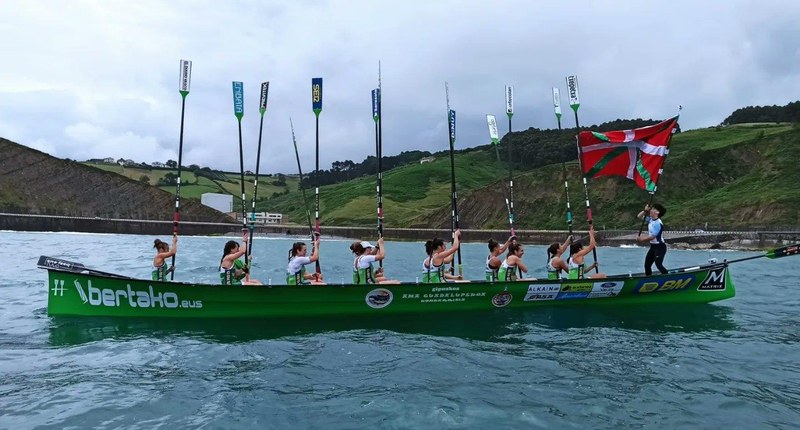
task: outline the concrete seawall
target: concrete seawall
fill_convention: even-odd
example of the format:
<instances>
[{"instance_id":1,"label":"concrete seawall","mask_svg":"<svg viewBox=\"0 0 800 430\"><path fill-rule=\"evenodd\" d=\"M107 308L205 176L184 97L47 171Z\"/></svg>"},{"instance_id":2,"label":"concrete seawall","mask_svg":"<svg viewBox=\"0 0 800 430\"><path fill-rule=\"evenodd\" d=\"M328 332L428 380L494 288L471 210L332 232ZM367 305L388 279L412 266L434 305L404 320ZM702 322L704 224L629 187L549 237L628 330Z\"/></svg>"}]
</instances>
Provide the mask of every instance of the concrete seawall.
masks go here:
<instances>
[{"instance_id":1,"label":"concrete seawall","mask_svg":"<svg viewBox=\"0 0 800 430\"><path fill-rule=\"evenodd\" d=\"M0 230L27 231L60 231L149 235L160 236L172 234L172 221L160 220L138 220L72 217L0 213ZM733 244L725 247L763 248L779 244L800 242L800 230L784 231L665 231L665 240L669 243L708 248L712 244ZM179 229L180 235L214 235L241 234L241 223L180 222ZM449 229L384 228L384 236L389 240L423 241L436 237L448 239L451 235ZM568 232L564 230L516 230L517 235L521 242L531 244L546 244L565 240ZM322 226L323 237L333 237L374 240L377 235L375 227L356 227ZM614 246L635 244L636 230L602 230L597 232L598 244ZM255 235L309 236L308 226L299 225L263 225L255 227ZM509 234L507 230L476 230L462 230L462 240L466 242L484 242L491 238L503 242ZM585 231L574 231L575 238L587 241Z\"/></svg>"}]
</instances>

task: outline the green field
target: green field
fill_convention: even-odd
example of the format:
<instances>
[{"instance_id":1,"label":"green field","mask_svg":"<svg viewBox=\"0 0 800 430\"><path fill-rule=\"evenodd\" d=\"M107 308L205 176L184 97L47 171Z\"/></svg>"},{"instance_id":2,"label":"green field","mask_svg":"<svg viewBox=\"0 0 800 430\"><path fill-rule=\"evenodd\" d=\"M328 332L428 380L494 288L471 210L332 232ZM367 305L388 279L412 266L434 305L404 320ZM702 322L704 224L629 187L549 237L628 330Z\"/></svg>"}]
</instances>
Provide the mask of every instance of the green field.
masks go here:
<instances>
[{"instance_id":1,"label":"green field","mask_svg":"<svg viewBox=\"0 0 800 430\"><path fill-rule=\"evenodd\" d=\"M181 170L181 196L187 198L200 199L203 193L218 193L231 194L235 200L240 200L241 188L240 175L227 173L225 176L227 180L213 180L202 176L198 177L191 171ZM163 169L148 169L125 167L116 164L84 163L106 171L110 171L138 181L143 175L149 178L148 184L154 185L168 173L177 174L177 170ZM286 186L278 186L271 183L278 178L259 175L259 183L258 187L259 201L266 200L272 197L273 193L283 193L289 190L294 190L298 188L299 179L295 176L286 176ZM254 186L254 175L245 175L245 191L248 199L252 198ZM175 186L164 186L160 188L168 192L175 193Z\"/></svg>"},{"instance_id":2,"label":"green field","mask_svg":"<svg viewBox=\"0 0 800 430\"><path fill-rule=\"evenodd\" d=\"M796 161L800 148L800 128L796 125L784 124L747 124L685 131L674 137L656 198L668 207L667 224L675 227L709 225L733 227L800 225L800 175ZM448 224L451 202L450 157L439 153L433 162L409 164L383 173L384 224L394 227L434 227ZM505 204L507 165L498 162L493 148L485 146L455 154L461 225L471 228L505 228L508 222ZM517 229L565 229L565 202L561 162L535 168L517 167L515 173L515 216ZM374 174L320 188L321 222L330 225L376 225L376 183ZM650 196L625 178L604 177L590 180L589 189L595 225L601 228L639 228L635 216ZM305 224L306 214L296 176L286 178L286 186L271 185L275 178L260 176L258 210L283 213L293 222ZM227 174L225 180L213 180L183 171L182 196L199 199L201 194L209 192L232 194L237 202L240 192L239 175ZM577 161L567 163L575 228L586 228L584 198ZM137 180L145 174L153 185L170 170L164 169L147 170L110 165L95 165ZM248 199L253 193L252 175L244 179ZM313 188L306 190L308 204L313 215ZM175 187L162 187L170 193ZM530 139L546 146L547 142Z\"/></svg>"}]
</instances>

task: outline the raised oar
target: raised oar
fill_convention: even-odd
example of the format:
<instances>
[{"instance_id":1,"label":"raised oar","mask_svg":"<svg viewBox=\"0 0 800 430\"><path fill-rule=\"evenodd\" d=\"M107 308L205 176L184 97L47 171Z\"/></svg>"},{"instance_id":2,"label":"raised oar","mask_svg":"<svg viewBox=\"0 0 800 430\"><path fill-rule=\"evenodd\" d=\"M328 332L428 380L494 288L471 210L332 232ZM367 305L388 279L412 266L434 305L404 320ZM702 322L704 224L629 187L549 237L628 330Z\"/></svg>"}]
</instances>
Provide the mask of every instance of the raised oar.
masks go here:
<instances>
[{"instance_id":1,"label":"raised oar","mask_svg":"<svg viewBox=\"0 0 800 430\"><path fill-rule=\"evenodd\" d=\"M259 110L260 116L260 121L255 173L254 180L254 192L252 200L250 223L249 227L250 235L250 240L248 244L248 251L250 258L249 263L252 259L252 250L254 239L254 230L256 203L257 198L258 178L260 166L260 158L264 117L267 107L267 102L269 83L268 81L266 82L262 82L261 87ZM249 272L246 276L249 281Z\"/></svg>"},{"instance_id":2,"label":"raised oar","mask_svg":"<svg viewBox=\"0 0 800 430\"><path fill-rule=\"evenodd\" d=\"M378 235L379 239L383 237L383 220L382 197L382 151L380 131L380 107L381 99L380 87L372 90L372 96L373 118L375 123L376 143L377 172L376 181L377 207ZM383 260L379 260L379 267L383 267Z\"/></svg>"},{"instance_id":3,"label":"raised oar","mask_svg":"<svg viewBox=\"0 0 800 430\"><path fill-rule=\"evenodd\" d=\"M455 232L459 227L459 221L457 203L457 197L455 171L454 152L454 148L456 136L456 114L455 110L450 109L449 98L449 89L447 83L445 83L446 91L446 97L448 114L449 136L449 141L451 168L451 194L452 192L451 203L452 208L451 217L451 228L453 241L455 241ZM457 251L458 276L463 276L461 249L460 246ZM451 274L453 271L453 266L451 263Z\"/></svg>"},{"instance_id":4,"label":"raised oar","mask_svg":"<svg viewBox=\"0 0 800 430\"><path fill-rule=\"evenodd\" d=\"M580 105L577 76L573 75L566 78L569 92L570 105L574 112L576 125L576 144L578 151L578 158L580 171L581 171L587 215L587 222L590 230L593 230L593 221L591 208L588 189L588 183L586 175L583 174L582 161L582 150L578 140L578 136L580 133L580 127L578 117L578 110ZM597 252L595 247L592 251L594 262L597 263ZM595 265L595 269L596 273L599 273L599 266Z\"/></svg>"},{"instance_id":5,"label":"raised oar","mask_svg":"<svg viewBox=\"0 0 800 430\"><path fill-rule=\"evenodd\" d=\"M559 132L562 128L561 125L561 119L562 113L560 103L561 101L559 88L553 86L553 102L555 115L557 119L558 128Z\"/></svg>"},{"instance_id":6,"label":"raised oar","mask_svg":"<svg viewBox=\"0 0 800 430\"><path fill-rule=\"evenodd\" d=\"M513 223L514 217L514 205L513 182L513 162L511 138L512 124L512 118L514 113L513 94L513 86L505 86L506 104L506 111L508 118L508 132L507 136L508 156L509 182L509 194L507 204L509 208L509 218L511 223Z\"/></svg>"},{"instance_id":7,"label":"raised oar","mask_svg":"<svg viewBox=\"0 0 800 430\"><path fill-rule=\"evenodd\" d=\"M566 214L566 219L569 235L573 237L572 220L572 216L569 195L567 176L565 164L562 161L562 169L565 192L566 206L567 211ZM553 87L553 102L555 115L557 119L558 129L560 131L562 130L561 121L561 117L562 115L560 103L561 101L559 89L557 87ZM567 256L571 255L568 251Z\"/></svg>"},{"instance_id":8,"label":"raised oar","mask_svg":"<svg viewBox=\"0 0 800 430\"><path fill-rule=\"evenodd\" d=\"M566 209L566 221L568 228L569 236L573 236L571 207L570 202L568 184L567 177L567 173L565 163L562 162L562 168L565 193ZM567 255L570 255L569 251Z\"/></svg>"},{"instance_id":9,"label":"raised oar","mask_svg":"<svg viewBox=\"0 0 800 430\"><path fill-rule=\"evenodd\" d=\"M488 129L489 127L490 138L495 148L498 164L501 162L498 144L499 144L499 136L497 124L495 115L490 114L486 114ZM504 195L507 210L511 236L515 236L515 230L513 222L513 214L507 193L505 197Z\"/></svg>"},{"instance_id":10,"label":"raised oar","mask_svg":"<svg viewBox=\"0 0 800 430\"><path fill-rule=\"evenodd\" d=\"M319 178L319 116L322 110L322 78L312 78L312 108L315 115L316 123L316 148L315 181L315 234L317 239L319 239L320 233L320 204L319 189L320 185ZM320 280L321 270L319 259L315 265L316 280Z\"/></svg>"},{"instance_id":11,"label":"raised oar","mask_svg":"<svg viewBox=\"0 0 800 430\"><path fill-rule=\"evenodd\" d=\"M190 89L191 69L193 63L189 60L180 60L180 69L179 92L182 98L181 109L181 118L179 140L179 145L177 171L176 191L175 198L175 209L173 223L173 236L176 237L178 233L180 202L181 170L184 123L185 103L186 97L189 93ZM171 264L173 268L170 279L174 281L174 274L175 256L173 254Z\"/></svg>"},{"instance_id":12,"label":"raised oar","mask_svg":"<svg viewBox=\"0 0 800 430\"><path fill-rule=\"evenodd\" d=\"M293 143L296 156L297 163L300 180L300 187L302 194L303 201L307 216L308 223L312 244L315 240L315 232L312 224L309 205L308 204L305 191L305 188L303 184L303 176L297 144L295 135L293 127L293 122L290 116L290 124L292 136Z\"/></svg>"},{"instance_id":13,"label":"raised oar","mask_svg":"<svg viewBox=\"0 0 800 430\"><path fill-rule=\"evenodd\" d=\"M243 94L243 83L238 81L232 82L233 96L234 111L238 124L239 149L240 155L240 173L241 193L242 229L243 237L248 233L246 210L246 200L244 180L243 146L242 141L242 127L241 122L243 115L243 107L244 103ZM249 262L248 248L246 246L245 251L245 261Z\"/></svg>"}]
</instances>

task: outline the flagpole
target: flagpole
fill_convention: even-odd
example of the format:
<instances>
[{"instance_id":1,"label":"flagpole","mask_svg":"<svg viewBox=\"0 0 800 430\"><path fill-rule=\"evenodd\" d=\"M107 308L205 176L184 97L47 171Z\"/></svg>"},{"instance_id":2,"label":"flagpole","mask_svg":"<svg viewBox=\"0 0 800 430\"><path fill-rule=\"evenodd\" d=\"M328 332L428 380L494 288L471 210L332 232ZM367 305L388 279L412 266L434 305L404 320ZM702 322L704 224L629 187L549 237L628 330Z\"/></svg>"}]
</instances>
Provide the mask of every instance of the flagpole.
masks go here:
<instances>
[{"instance_id":1,"label":"flagpole","mask_svg":"<svg viewBox=\"0 0 800 430\"><path fill-rule=\"evenodd\" d=\"M241 123L243 115L243 107L244 103L243 96L243 83L239 81L234 81L232 84L233 94L234 112L237 119L238 127L239 146L240 158L240 172L241 194L242 228L243 238L249 230L247 225L245 188L243 154L242 131L242 127ZM248 246L245 246L245 263L249 262Z\"/></svg>"},{"instance_id":2,"label":"flagpole","mask_svg":"<svg viewBox=\"0 0 800 430\"><path fill-rule=\"evenodd\" d=\"M455 172L454 149L456 134L456 112L450 109L449 98L449 88L447 82L445 82L447 107L448 115L449 141L451 168L451 229L453 242L455 239L455 232L459 227L459 222L457 204L457 194L455 178ZM457 251L458 276L463 276L462 265L461 248L459 247ZM451 274L454 274L454 267L451 262Z\"/></svg>"},{"instance_id":3,"label":"flagpole","mask_svg":"<svg viewBox=\"0 0 800 430\"><path fill-rule=\"evenodd\" d=\"M319 180L319 116L322 110L322 78L312 78L312 108L315 115L316 133L316 159L314 179L315 185L315 235L317 240L319 240L320 234L320 204L319 189L320 185ZM320 281L321 271L319 259L315 263L315 272L316 280Z\"/></svg>"},{"instance_id":4,"label":"flagpole","mask_svg":"<svg viewBox=\"0 0 800 430\"><path fill-rule=\"evenodd\" d=\"M593 229L593 222L588 187L588 180L583 172L582 157L582 150L579 143L580 126L578 116L578 109L580 105L577 76L573 75L566 78L569 93L570 105L574 112L576 127L576 144L578 151L578 160L582 178L587 214L587 221L590 233ZM597 263L597 252L595 246L592 250L594 262ZM599 267L596 263L595 270L599 274Z\"/></svg>"},{"instance_id":5,"label":"flagpole","mask_svg":"<svg viewBox=\"0 0 800 430\"><path fill-rule=\"evenodd\" d=\"M175 200L175 209L173 221L173 237L176 238L178 233L180 202L181 171L184 124L185 104L186 97L189 93L190 89L191 69L192 62L189 60L180 60L180 69L179 92L182 98L181 109L181 118L179 140L179 145L177 171L177 176ZM170 275L170 280L174 280L174 268L176 256L172 255L171 264L173 269Z\"/></svg>"},{"instance_id":6,"label":"flagpole","mask_svg":"<svg viewBox=\"0 0 800 430\"><path fill-rule=\"evenodd\" d=\"M667 148L665 152L664 159L661 165L662 166L659 172L659 175L655 182L653 191L649 193L650 197L647 206L652 207L654 196L658 188L657 185L658 182L661 178L663 172L663 168L666 158L669 153L669 144L675 131L674 127L671 133L667 144ZM642 222L638 233L637 238L641 235L645 227L647 214L644 215L646 216L642 218ZM679 116L681 108L680 106L678 116Z\"/></svg>"},{"instance_id":7,"label":"flagpole","mask_svg":"<svg viewBox=\"0 0 800 430\"><path fill-rule=\"evenodd\" d=\"M512 226L512 235L515 235L513 226L514 218L514 205L513 182L513 163L511 138L512 126L512 117L514 113L513 94L513 86L505 86L506 107L506 111L508 118L508 133L506 137L507 139L508 152L509 188L509 195L506 202L509 214L509 221Z\"/></svg>"}]
</instances>

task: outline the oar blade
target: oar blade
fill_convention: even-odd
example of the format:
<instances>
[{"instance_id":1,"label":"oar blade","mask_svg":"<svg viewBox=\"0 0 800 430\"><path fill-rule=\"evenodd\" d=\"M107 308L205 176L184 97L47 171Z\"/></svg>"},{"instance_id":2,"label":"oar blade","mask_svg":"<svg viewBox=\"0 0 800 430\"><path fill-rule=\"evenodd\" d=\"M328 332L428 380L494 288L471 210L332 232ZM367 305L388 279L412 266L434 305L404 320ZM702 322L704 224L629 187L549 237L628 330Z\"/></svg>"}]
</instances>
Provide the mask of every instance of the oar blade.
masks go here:
<instances>
[{"instance_id":1,"label":"oar blade","mask_svg":"<svg viewBox=\"0 0 800 430\"><path fill-rule=\"evenodd\" d=\"M794 244L788 246L771 250L766 253L766 258L774 259L794 255L800 254L800 244Z\"/></svg>"}]
</instances>

